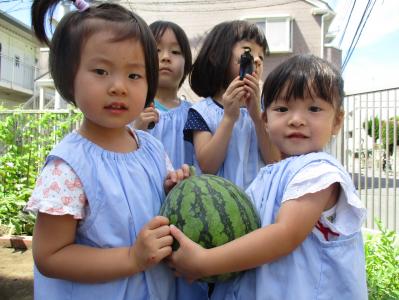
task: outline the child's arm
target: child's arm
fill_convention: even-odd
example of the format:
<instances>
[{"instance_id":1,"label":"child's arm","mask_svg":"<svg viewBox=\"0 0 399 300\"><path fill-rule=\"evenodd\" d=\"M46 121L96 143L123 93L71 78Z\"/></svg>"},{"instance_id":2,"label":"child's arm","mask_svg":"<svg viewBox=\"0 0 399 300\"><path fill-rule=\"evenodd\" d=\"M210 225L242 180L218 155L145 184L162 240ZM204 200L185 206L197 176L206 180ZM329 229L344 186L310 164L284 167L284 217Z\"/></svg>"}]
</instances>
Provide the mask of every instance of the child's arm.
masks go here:
<instances>
[{"instance_id":1,"label":"child's arm","mask_svg":"<svg viewBox=\"0 0 399 300\"><path fill-rule=\"evenodd\" d=\"M159 114L157 110L155 109L153 105L145 108L140 114L134 121L133 124L134 128L142 130L147 130L148 126L151 122L158 123L159 121Z\"/></svg>"},{"instance_id":2,"label":"child's arm","mask_svg":"<svg viewBox=\"0 0 399 300\"><path fill-rule=\"evenodd\" d=\"M180 247L177 251L173 253L169 260L170 266L176 269L176 274L181 275L191 280L229 272L241 271L259 266L263 264L271 262L289 254L302 243L311 231L323 211L327 205L331 205L331 200L336 201L340 189L339 185L336 183L327 188L316 193L308 194L296 199L284 202L280 209L275 223L252 232L233 241L218 247L209 249L205 249L190 240L179 230L175 227L171 225L171 233L178 240Z\"/></svg>"},{"instance_id":3,"label":"child's arm","mask_svg":"<svg viewBox=\"0 0 399 300\"><path fill-rule=\"evenodd\" d=\"M167 218L159 216L154 218L144 226L137 237L135 244L130 247L108 248L97 248L76 244L75 237L77 222L71 215L58 216L40 213L37 217L33 238L33 254L35 263L40 272L45 276L86 283L103 282L129 276L142 271L158 263L172 252L171 245L173 240L170 235L169 222Z\"/></svg>"},{"instance_id":4,"label":"child's arm","mask_svg":"<svg viewBox=\"0 0 399 300\"><path fill-rule=\"evenodd\" d=\"M226 90L222 98L224 110L224 114L221 122L215 133L213 135L209 132L205 131L196 131L193 135L193 141L196 155L200 168L203 173L216 174L225 159L226 154L234 125L240 114L240 101L245 94L244 85L242 81L238 77L232 81L232 82Z\"/></svg>"},{"instance_id":5,"label":"child's arm","mask_svg":"<svg viewBox=\"0 0 399 300\"><path fill-rule=\"evenodd\" d=\"M265 123L262 119L262 114L260 106L260 90L258 80L255 73L253 73L253 76L247 74L244 79L244 84L245 82L247 92L246 97L246 102L248 111L253 121L256 132L259 150L260 150L263 161L267 164L275 162L281 160L280 153L278 150L270 140L265 127Z\"/></svg>"}]
</instances>

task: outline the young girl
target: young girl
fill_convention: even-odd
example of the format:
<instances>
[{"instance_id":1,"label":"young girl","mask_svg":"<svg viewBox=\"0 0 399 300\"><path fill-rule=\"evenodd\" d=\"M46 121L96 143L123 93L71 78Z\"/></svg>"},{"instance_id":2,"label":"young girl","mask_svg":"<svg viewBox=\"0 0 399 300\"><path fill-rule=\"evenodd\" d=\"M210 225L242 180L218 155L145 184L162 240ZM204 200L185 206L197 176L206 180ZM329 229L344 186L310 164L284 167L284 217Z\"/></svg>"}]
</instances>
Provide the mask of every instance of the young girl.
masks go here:
<instances>
[{"instance_id":1,"label":"young girl","mask_svg":"<svg viewBox=\"0 0 399 300\"><path fill-rule=\"evenodd\" d=\"M337 134L343 122L342 102L344 97L342 76L326 61L311 55L299 55L286 60L268 76L263 88L263 99L265 108L264 119L271 140L281 152L283 160L263 168L247 190L261 218L262 228L222 246L205 250L187 238L174 226L170 231L180 244L179 250L172 255L170 262L178 274L193 279L228 272L245 270L257 267L230 281L216 285L212 299L349 299L367 299L364 250L362 241L361 226L365 216L365 211L349 175L340 163L322 150L332 136Z\"/></svg>"},{"instance_id":2,"label":"young girl","mask_svg":"<svg viewBox=\"0 0 399 300\"><path fill-rule=\"evenodd\" d=\"M267 41L262 31L254 24L244 21L229 21L216 25L206 37L193 66L192 72L190 76L190 85L194 92L205 98L190 109L184 131L185 139L193 142L195 150L195 165L204 173L216 174L230 180L242 188L246 188L252 181L263 164L276 160L278 156L269 142L261 117L259 80L263 71L263 61L268 49ZM240 57L248 48L254 59L254 72L248 75L241 81L239 77ZM259 148L261 153L259 157Z\"/></svg>"},{"instance_id":3,"label":"young girl","mask_svg":"<svg viewBox=\"0 0 399 300\"><path fill-rule=\"evenodd\" d=\"M75 105L82 111L84 118L80 129L66 136L50 153L26 209L38 213L33 240L33 252L35 264L34 299L176 299L176 282L170 269L160 261L170 254L172 241L167 218L156 216L165 195L165 191L178 181L187 176L188 167L167 175L166 154L160 142L145 132L130 130L127 126L154 97L158 80L156 44L148 27L140 17L118 5L104 4L89 7L86 2L76 0L77 11L67 14L56 27L50 46L50 69L56 87L64 99ZM32 21L35 32L40 41L48 42L45 33L47 13L52 11L60 0L34 0L32 7Z\"/></svg>"},{"instance_id":4,"label":"young girl","mask_svg":"<svg viewBox=\"0 0 399 300\"><path fill-rule=\"evenodd\" d=\"M191 69L192 63L192 58L191 51L188 39L182 28L173 22L163 21L156 21L149 26L154 36L157 43L159 62L159 76L158 87L154 102L154 107L147 107L134 122L134 127L141 129L147 129L149 124L153 121L156 125L149 133L159 139L164 146L175 168L179 168L184 163L189 164L193 164L193 145L183 139L183 130L187 117L187 112L191 105L188 101L182 99L177 96L178 91Z\"/></svg>"}]
</instances>

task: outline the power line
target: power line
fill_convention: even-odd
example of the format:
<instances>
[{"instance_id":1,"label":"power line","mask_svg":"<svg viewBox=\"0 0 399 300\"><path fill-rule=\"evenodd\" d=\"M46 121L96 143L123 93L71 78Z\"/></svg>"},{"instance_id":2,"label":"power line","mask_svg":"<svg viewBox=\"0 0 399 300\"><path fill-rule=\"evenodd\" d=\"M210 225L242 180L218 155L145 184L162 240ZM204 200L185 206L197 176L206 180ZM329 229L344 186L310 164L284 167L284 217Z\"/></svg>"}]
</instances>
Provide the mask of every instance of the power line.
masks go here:
<instances>
[{"instance_id":1,"label":"power line","mask_svg":"<svg viewBox=\"0 0 399 300\"><path fill-rule=\"evenodd\" d=\"M357 28L354 36L352 40L343 64L342 67L342 72L343 72L347 65L354 51L362 33L365 26L372 11L377 0L375 0L371 5L371 0L369 0L366 7L364 11L361 19ZM370 10L368 8L371 6ZM368 9L368 14L367 11ZM367 12L367 16L366 15Z\"/></svg>"},{"instance_id":2,"label":"power line","mask_svg":"<svg viewBox=\"0 0 399 300\"><path fill-rule=\"evenodd\" d=\"M356 2L356 0L353 0L353 4L348 17L346 21L345 27L341 36L338 46L340 48L342 44L343 40L344 37L349 23L355 6Z\"/></svg>"},{"instance_id":3,"label":"power line","mask_svg":"<svg viewBox=\"0 0 399 300\"><path fill-rule=\"evenodd\" d=\"M26 1L22 0L1 0L0 3L1 4L6 4L6 7L2 10L6 13L11 13L16 11L28 9L31 7L32 1L30 0ZM22 5L24 4L28 4L28 6L24 7L20 7L18 6ZM11 6L12 4L16 4L12 6Z\"/></svg>"},{"instance_id":4,"label":"power line","mask_svg":"<svg viewBox=\"0 0 399 300\"><path fill-rule=\"evenodd\" d=\"M31 5L29 5L25 7L16 7L12 9L10 9L6 11L5 12L9 14L10 13L18 11L27 10L29 9L30 11Z\"/></svg>"},{"instance_id":5,"label":"power line","mask_svg":"<svg viewBox=\"0 0 399 300\"><path fill-rule=\"evenodd\" d=\"M227 11L242 10L244 7L235 7L230 5L237 4L245 4L245 8L259 8L279 6L298 2L302 2L302 0L296 0L282 1L278 3L270 4L260 4L256 1L249 1L254 3L252 4L248 3L248 1L223 0L223 7L219 1L208 0L200 1L177 1L165 2L161 3L158 1L137 1L127 0L123 1L119 1L119 3L123 5L127 5L132 8L139 11L154 12L208 12L209 10L216 11ZM211 8L209 6L211 5L220 6L219 8L215 7ZM178 6L188 6L186 9ZM164 5L160 10L160 4ZM164 7L166 6L171 6L171 8Z\"/></svg>"},{"instance_id":6,"label":"power line","mask_svg":"<svg viewBox=\"0 0 399 300\"><path fill-rule=\"evenodd\" d=\"M0 0L0 4L8 3L15 2L23 2L23 0L2 0L1 2Z\"/></svg>"}]
</instances>

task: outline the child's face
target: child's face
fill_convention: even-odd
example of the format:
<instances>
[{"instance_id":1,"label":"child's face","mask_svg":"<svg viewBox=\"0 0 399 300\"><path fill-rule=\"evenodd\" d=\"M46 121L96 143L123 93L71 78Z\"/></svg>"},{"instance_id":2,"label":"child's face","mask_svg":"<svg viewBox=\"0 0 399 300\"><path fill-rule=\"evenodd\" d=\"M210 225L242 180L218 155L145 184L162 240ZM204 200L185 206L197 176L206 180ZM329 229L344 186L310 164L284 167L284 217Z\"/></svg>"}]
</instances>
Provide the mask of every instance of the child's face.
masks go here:
<instances>
[{"instance_id":1,"label":"child's face","mask_svg":"<svg viewBox=\"0 0 399 300\"><path fill-rule=\"evenodd\" d=\"M159 61L159 79L158 88L172 88L178 90L179 84L183 77L185 60L178 42L174 33L171 29L167 28L157 44Z\"/></svg>"},{"instance_id":2,"label":"child's face","mask_svg":"<svg viewBox=\"0 0 399 300\"><path fill-rule=\"evenodd\" d=\"M266 127L272 141L282 153L283 158L322 150L330 140L331 136L337 134L341 126L343 119L343 112L339 112L329 103L315 96L306 95L304 99L290 99L287 103L282 96L271 104L266 111Z\"/></svg>"},{"instance_id":3,"label":"child's face","mask_svg":"<svg viewBox=\"0 0 399 300\"><path fill-rule=\"evenodd\" d=\"M82 50L80 62L74 82L74 95L76 103L85 116L85 122L88 122L94 128L101 130L107 129L124 128L125 125L131 123L133 119L137 117L144 108L148 87L146 76L144 51L139 41L131 39L116 42L112 41L113 35L111 31L96 33L89 37L86 42L82 45Z\"/></svg>"},{"instance_id":4,"label":"child's face","mask_svg":"<svg viewBox=\"0 0 399 300\"><path fill-rule=\"evenodd\" d=\"M230 76L229 81L233 80L233 79L239 75L240 63L240 58L243 53L245 49L249 48L254 59L254 71L258 79L261 79L263 72L263 65L264 57L263 48L254 41L241 40L235 44L232 50L232 55L230 61Z\"/></svg>"}]
</instances>

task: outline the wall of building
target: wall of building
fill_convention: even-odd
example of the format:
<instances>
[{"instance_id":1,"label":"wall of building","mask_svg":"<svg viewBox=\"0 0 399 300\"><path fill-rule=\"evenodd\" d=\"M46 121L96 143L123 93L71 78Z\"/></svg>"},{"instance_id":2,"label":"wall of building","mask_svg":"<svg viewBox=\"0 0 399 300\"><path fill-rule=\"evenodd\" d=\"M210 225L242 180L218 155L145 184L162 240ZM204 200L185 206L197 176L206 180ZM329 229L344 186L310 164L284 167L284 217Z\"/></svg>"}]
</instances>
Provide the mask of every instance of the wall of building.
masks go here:
<instances>
[{"instance_id":1,"label":"wall of building","mask_svg":"<svg viewBox=\"0 0 399 300\"><path fill-rule=\"evenodd\" d=\"M315 6L306 1L298 1L290 2L278 0L236 1L223 0L211 2L199 1L185 1L180 5L176 5L176 1L150 2L140 0L132 2L128 7L137 13L146 20L149 24L157 20L167 20L172 21L178 24L186 31L191 43L194 58L206 33L214 26L219 23L227 20L242 19L288 15L292 17L292 52L288 53L271 53L265 60L264 66L263 79L279 64L290 56L301 53L312 53L319 56L322 56L322 35L321 31L322 23L322 18L320 14L313 14ZM182 93L192 100L198 98L190 90L189 85L185 83L182 89Z\"/></svg>"},{"instance_id":2,"label":"wall of building","mask_svg":"<svg viewBox=\"0 0 399 300\"><path fill-rule=\"evenodd\" d=\"M28 28L25 28L15 20L1 13L0 18L0 42L1 46L0 57L0 104L7 106L15 106L23 103L32 96L34 88L35 69L37 44Z\"/></svg>"}]
</instances>

